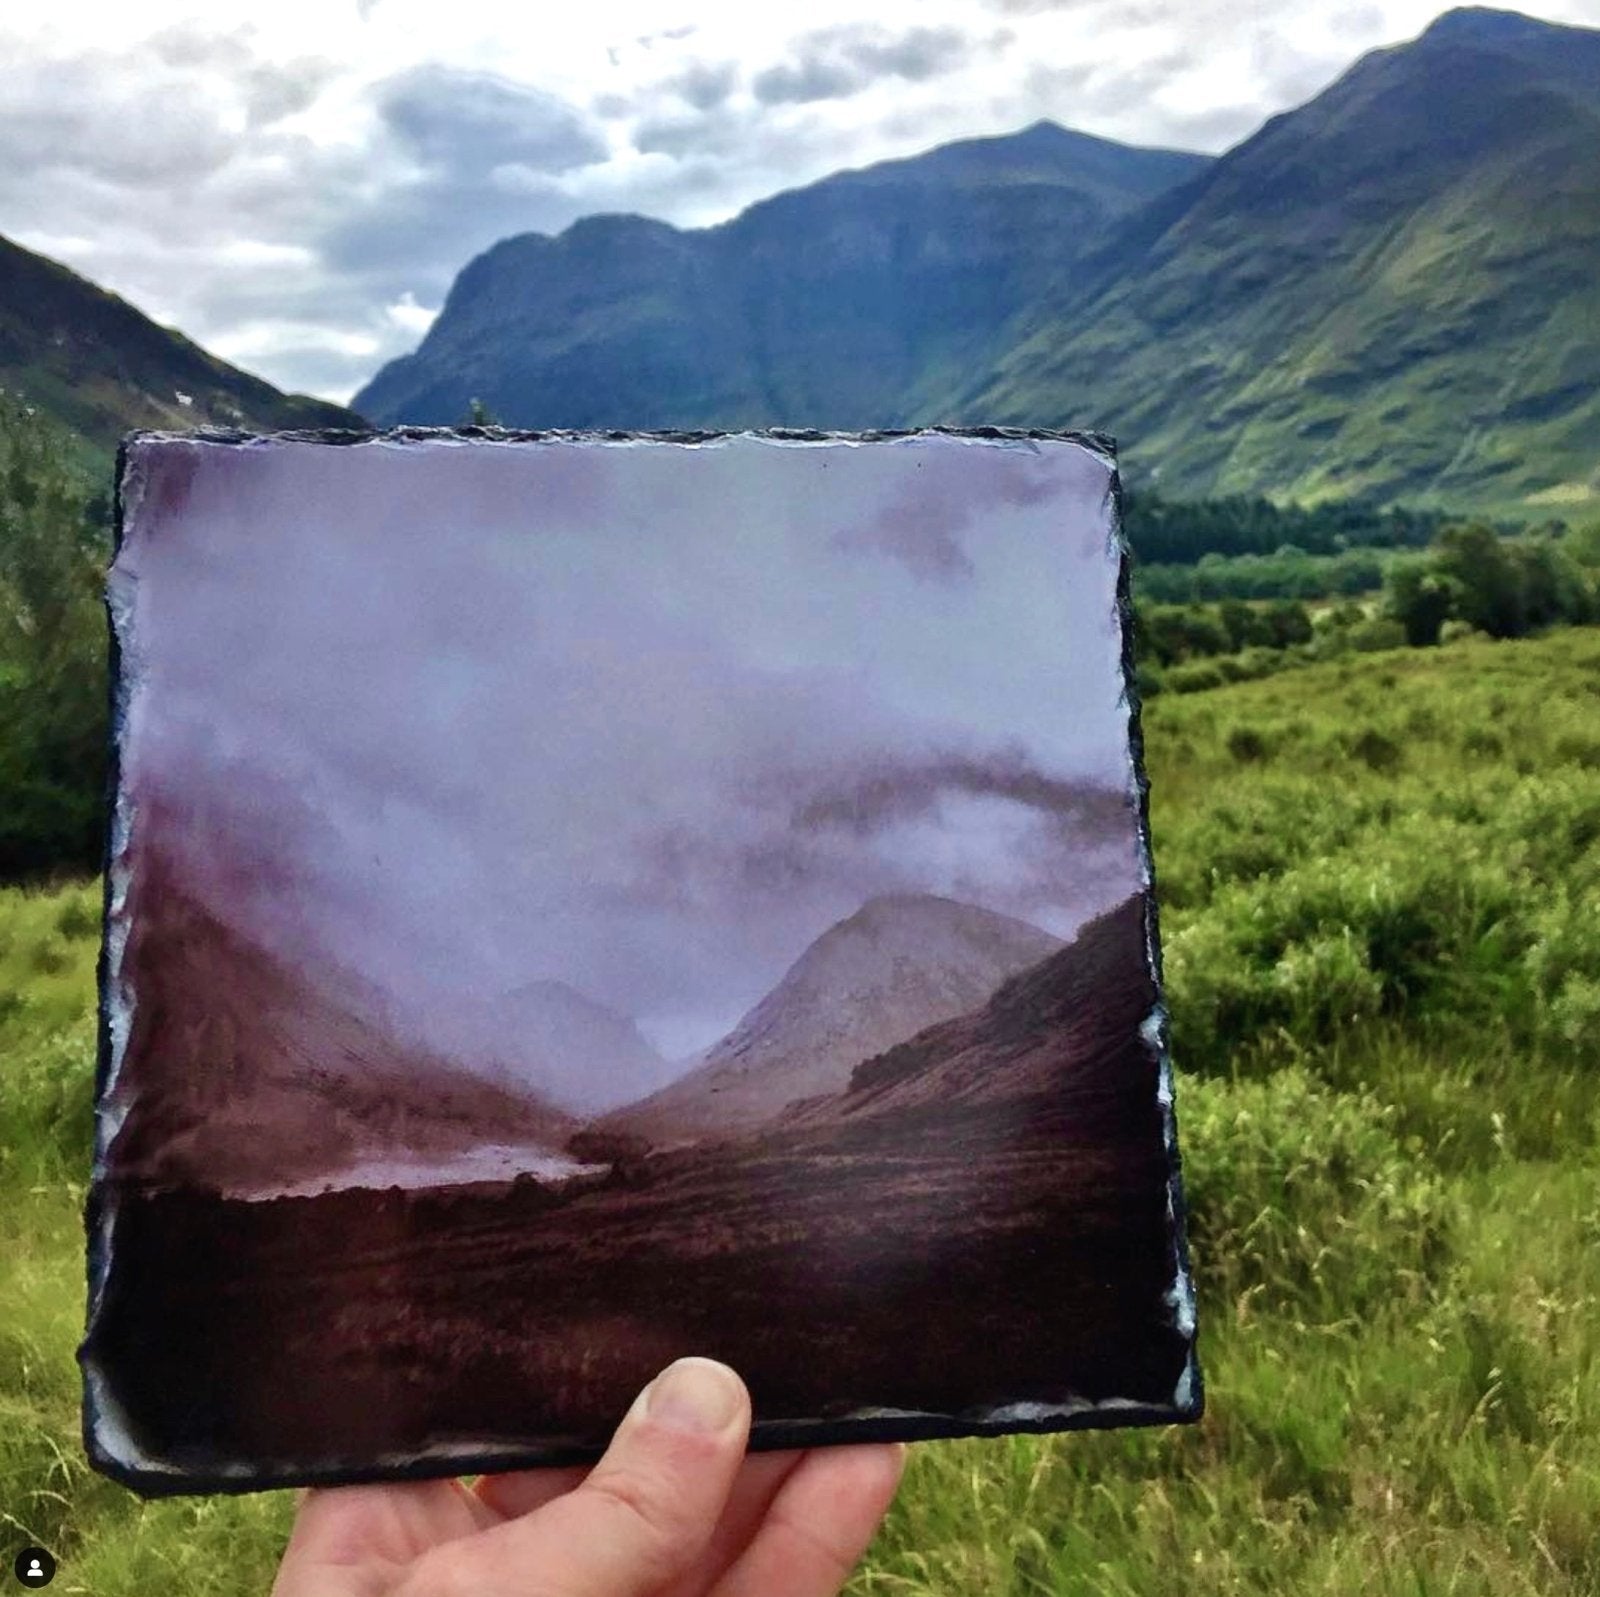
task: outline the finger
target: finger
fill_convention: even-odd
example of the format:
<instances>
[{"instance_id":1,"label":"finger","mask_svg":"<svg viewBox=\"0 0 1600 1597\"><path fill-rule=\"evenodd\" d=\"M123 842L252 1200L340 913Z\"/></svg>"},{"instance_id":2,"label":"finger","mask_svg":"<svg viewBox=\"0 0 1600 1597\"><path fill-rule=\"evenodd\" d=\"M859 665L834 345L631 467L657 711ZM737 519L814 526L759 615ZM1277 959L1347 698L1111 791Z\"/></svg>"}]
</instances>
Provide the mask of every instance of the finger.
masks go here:
<instances>
[{"instance_id":1,"label":"finger","mask_svg":"<svg viewBox=\"0 0 1600 1597\"><path fill-rule=\"evenodd\" d=\"M747 1456L738 1473L726 1507L719 1518L709 1544L688 1575L680 1578L685 1590L700 1594L731 1566L751 1542L766 1517L775 1496L806 1455L799 1451L786 1451ZM668 1597L679 1597L678 1587L672 1587Z\"/></svg>"},{"instance_id":2,"label":"finger","mask_svg":"<svg viewBox=\"0 0 1600 1597\"><path fill-rule=\"evenodd\" d=\"M319 1489L306 1492L299 1503L294 1529L273 1590L273 1597L299 1597L303 1594L324 1594L329 1597L370 1589L364 1569L408 1563L426 1549L468 1535L495 1522L493 1514L455 1481L433 1481L413 1484Z\"/></svg>"},{"instance_id":3,"label":"finger","mask_svg":"<svg viewBox=\"0 0 1600 1597\"><path fill-rule=\"evenodd\" d=\"M725 1571L749 1543L766 1514L775 1494L804 1456L800 1451L785 1451L747 1456L740 1468L726 1506L696 1570L703 1584ZM478 1497L503 1519L530 1513L580 1485L590 1471L585 1467L535 1470L482 1477L475 1489Z\"/></svg>"},{"instance_id":4,"label":"finger","mask_svg":"<svg viewBox=\"0 0 1600 1597\"><path fill-rule=\"evenodd\" d=\"M810 1452L782 1486L748 1549L712 1589L712 1597L836 1597L868 1546L893 1498L903 1472L905 1448L897 1445L845 1447Z\"/></svg>"},{"instance_id":5,"label":"finger","mask_svg":"<svg viewBox=\"0 0 1600 1597\"><path fill-rule=\"evenodd\" d=\"M575 1489L589 1475L589 1465L513 1472L481 1477L475 1488L476 1496L503 1520L531 1513L546 1503Z\"/></svg>"},{"instance_id":6,"label":"finger","mask_svg":"<svg viewBox=\"0 0 1600 1597\"><path fill-rule=\"evenodd\" d=\"M529 1514L503 1523L417 1562L410 1588L420 1592L473 1592L475 1597L653 1597L691 1569L706 1550L729 1497L748 1438L751 1405L742 1381L725 1366L701 1359L683 1359L666 1369L636 1400L601 1461L578 1487Z\"/></svg>"}]
</instances>

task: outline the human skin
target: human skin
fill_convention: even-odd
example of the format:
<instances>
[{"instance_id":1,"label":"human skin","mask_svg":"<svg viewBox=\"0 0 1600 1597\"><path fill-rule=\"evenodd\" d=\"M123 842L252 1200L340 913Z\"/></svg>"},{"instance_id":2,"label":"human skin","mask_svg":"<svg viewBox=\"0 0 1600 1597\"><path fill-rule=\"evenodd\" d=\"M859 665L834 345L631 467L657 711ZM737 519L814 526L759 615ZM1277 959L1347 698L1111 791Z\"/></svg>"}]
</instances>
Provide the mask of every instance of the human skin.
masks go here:
<instances>
[{"instance_id":1,"label":"human skin","mask_svg":"<svg viewBox=\"0 0 1600 1597\"><path fill-rule=\"evenodd\" d=\"M862 1446L746 1456L751 1416L749 1395L735 1372L710 1360L684 1359L668 1367L641 1393L621 1423L605 1456L591 1469L548 1470L482 1477L472 1486L456 1481L315 1490L305 1494L272 1594L278 1597L835 1597L865 1550L895 1494L903 1466L902 1447Z\"/></svg>"}]
</instances>

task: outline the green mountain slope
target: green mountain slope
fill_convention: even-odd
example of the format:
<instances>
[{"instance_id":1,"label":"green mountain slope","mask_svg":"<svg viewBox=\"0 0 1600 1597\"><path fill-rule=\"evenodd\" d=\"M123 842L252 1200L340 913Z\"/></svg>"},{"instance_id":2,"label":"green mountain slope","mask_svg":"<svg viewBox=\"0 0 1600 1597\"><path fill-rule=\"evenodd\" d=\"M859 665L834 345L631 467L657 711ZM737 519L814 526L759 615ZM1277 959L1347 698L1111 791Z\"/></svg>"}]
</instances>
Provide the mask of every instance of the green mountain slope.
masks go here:
<instances>
[{"instance_id":1,"label":"green mountain slope","mask_svg":"<svg viewBox=\"0 0 1600 1597\"><path fill-rule=\"evenodd\" d=\"M1131 440L1134 460L1176 495L1261 491L1308 500L1349 493L1502 509L1579 506L1600 496L1600 33L1472 9L1446 14L1416 43L1372 54L1306 107L1274 120L1172 199L1138 218L1098 260L1099 287L1039 308L994 376L969 388L957 408L969 419L1098 424Z\"/></svg>"},{"instance_id":2,"label":"green mountain slope","mask_svg":"<svg viewBox=\"0 0 1600 1597\"><path fill-rule=\"evenodd\" d=\"M1001 335L1016 312L1070 286L1076 264L1118 219L1208 164L1204 157L1124 147L1042 123L1013 136L956 143L919 157L842 174L759 203L720 228L686 231L637 216L586 217L555 239L531 234L501 242L462 271L437 322L417 352L384 368L354 403L378 422L444 423L459 420L475 396L506 423L531 426L740 426L771 424L865 427L905 422L939 407L1002 348Z\"/></svg>"},{"instance_id":3,"label":"green mountain slope","mask_svg":"<svg viewBox=\"0 0 1600 1597\"><path fill-rule=\"evenodd\" d=\"M86 457L103 465L123 433L134 428L181 428L211 424L264 428L362 426L354 413L324 401L283 394L269 384L222 361L59 264L0 237L0 388L20 395L82 439Z\"/></svg>"}]
</instances>

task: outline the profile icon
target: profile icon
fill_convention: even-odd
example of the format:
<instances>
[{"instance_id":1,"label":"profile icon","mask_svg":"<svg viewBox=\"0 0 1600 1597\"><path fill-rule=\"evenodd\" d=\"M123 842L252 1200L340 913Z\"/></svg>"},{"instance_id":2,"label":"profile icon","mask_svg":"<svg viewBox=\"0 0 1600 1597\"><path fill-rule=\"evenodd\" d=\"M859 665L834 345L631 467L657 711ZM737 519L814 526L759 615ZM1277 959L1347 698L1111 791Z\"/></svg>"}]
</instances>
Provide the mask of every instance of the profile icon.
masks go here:
<instances>
[{"instance_id":1,"label":"profile icon","mask_svg":"<svg viewBox=\"0 0 1600 1597\"><path fill-rule=\"evenodd\" d=\"M16 1557L13 1567L16 1578L22 1586L32 1589L42 1588L50 1583L56 1571L55 1560L47 1550L37 1547L25 1547Z\"/></svg>"}]
</instances>

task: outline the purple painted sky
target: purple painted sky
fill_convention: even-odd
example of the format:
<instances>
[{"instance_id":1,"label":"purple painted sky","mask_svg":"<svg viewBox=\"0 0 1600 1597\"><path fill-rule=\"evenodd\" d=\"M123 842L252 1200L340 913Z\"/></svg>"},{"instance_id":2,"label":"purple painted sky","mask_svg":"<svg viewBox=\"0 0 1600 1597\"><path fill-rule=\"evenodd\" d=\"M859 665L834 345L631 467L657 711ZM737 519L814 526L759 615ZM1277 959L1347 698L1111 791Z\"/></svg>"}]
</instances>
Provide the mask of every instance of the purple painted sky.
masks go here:
<instances>
[{"instance_id":1,"label":"purple painted sky","mask_svg":"<svg viewBox=\"0 0 1600 1597\"><path fill-rule=\"evenodd\" d=\"M1064 933L1138 882L1131 812L1092 796L1129 783L1107 502L1108 466L1075 444L1003 446L929 437L876 446L778 444L746 437L691 449L647 444L143 444L135 454L128 532L113 589L133 610L124 776L134 803L176 798L192 813L183 847L212 905L280 953L357 970L378 986L394 1020L435 1046L484 1062L514 1051L517 988L554 978L629 1016L670 1056L711 1042L770 988L811 940L874 894L924 890L979 904Z\"/></svg>"}]
</instances>

